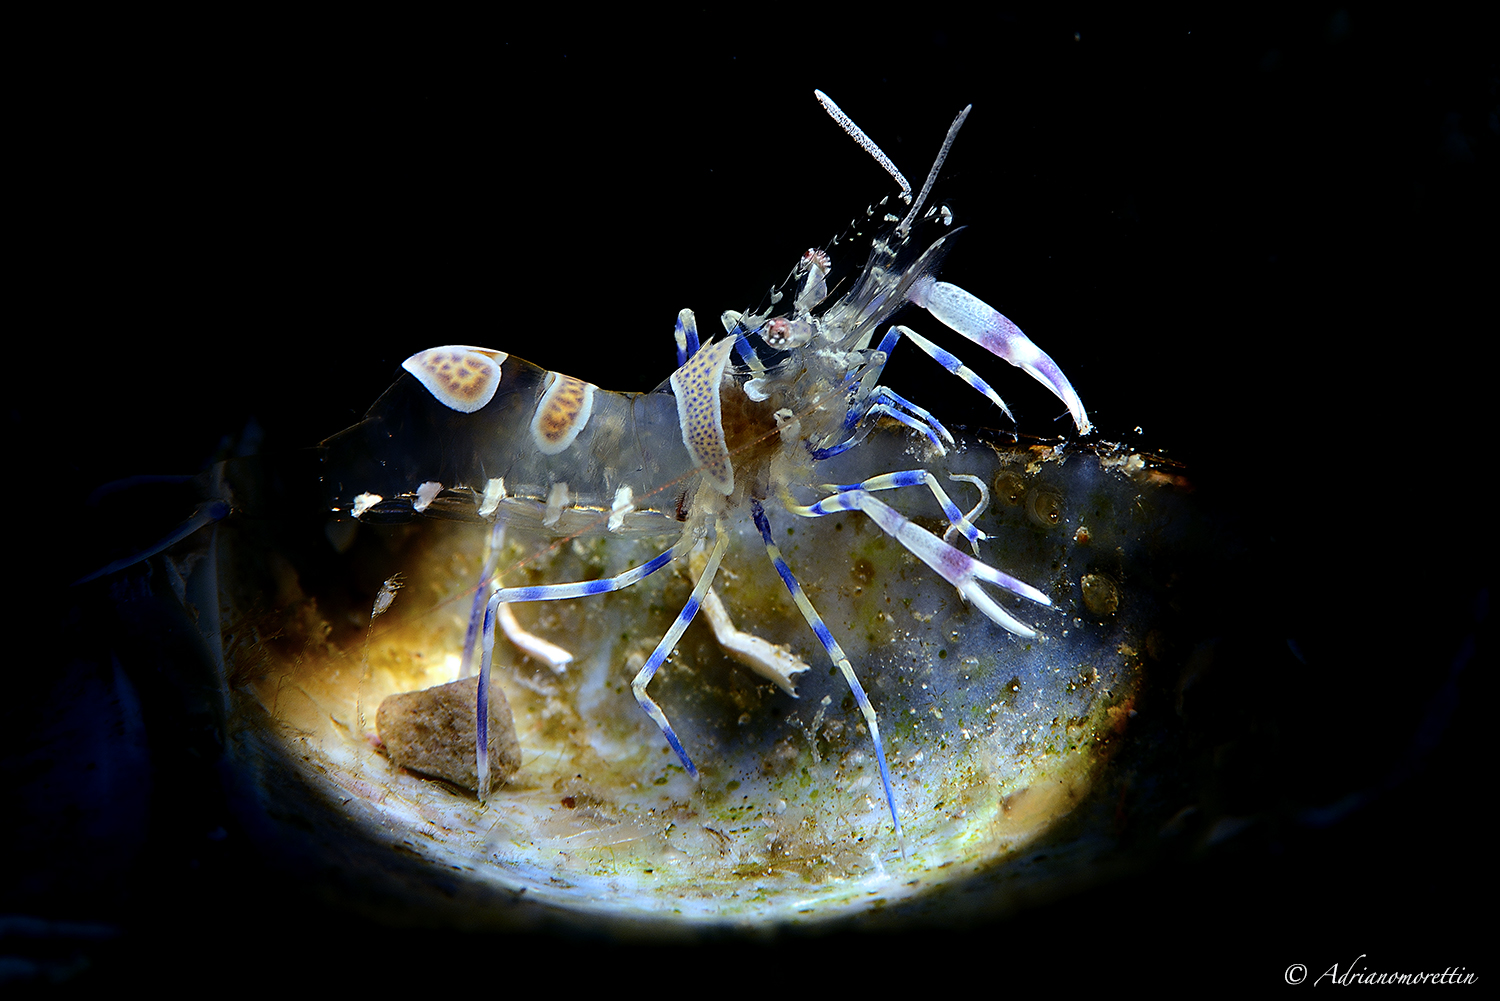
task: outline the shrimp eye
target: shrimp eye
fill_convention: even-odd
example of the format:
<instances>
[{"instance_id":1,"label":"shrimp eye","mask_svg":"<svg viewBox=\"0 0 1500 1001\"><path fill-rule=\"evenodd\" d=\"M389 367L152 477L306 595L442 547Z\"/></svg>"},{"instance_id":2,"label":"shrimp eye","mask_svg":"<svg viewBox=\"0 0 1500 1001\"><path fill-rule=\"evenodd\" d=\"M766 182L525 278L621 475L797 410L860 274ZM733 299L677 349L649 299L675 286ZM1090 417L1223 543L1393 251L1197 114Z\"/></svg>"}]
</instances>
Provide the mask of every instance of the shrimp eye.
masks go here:
<instances>
[{"instance_id":1,"label":"shrimp eye","mask_svg":"<svg viewBox=\"0 0 1500 1001\"><path fill-rule=\"evenodd\" d=\"M786 345L789 337L789 331L790 325L786 318L780 317L770 321L767 325L763 338L768 346L779 349Z\"/></svg>"}]
</instances>

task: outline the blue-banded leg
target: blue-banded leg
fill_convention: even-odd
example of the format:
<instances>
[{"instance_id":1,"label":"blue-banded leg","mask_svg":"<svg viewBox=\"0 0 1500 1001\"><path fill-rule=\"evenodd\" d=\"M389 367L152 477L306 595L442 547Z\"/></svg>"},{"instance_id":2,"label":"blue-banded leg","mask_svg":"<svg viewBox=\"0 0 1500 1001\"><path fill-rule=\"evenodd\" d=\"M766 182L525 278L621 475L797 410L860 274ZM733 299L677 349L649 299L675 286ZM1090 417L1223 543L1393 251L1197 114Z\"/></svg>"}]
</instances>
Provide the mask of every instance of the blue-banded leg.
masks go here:
<instances>
[{"instance_id":1,"label":"blue-banded leg","mask_svg":"<svg viewBox=\"0 0 1500 1001\"><path fill-rule=\"evenodd\" d=\"M897 838L901 841L901 853L905 856L904 836L896 807L883 745L875 712L847 657L810 601L783 558L772 538L770 525L760 501L751 499L752 516L763 538L767 553L805 619L846 681L864 718L872 739L885 796Z\"/></svg>"},{"instance_id":2,"label":"blue-banded leg","mask_svg":"<svg viewBox=\"0 0 1500 1001\"><path fill-rule=\"evenodd\" d=\"M477 738L476 745L478 784L478 795L482 801L487 795L489 783L488 737L489 687L495 637L495 627L498 606L503 602L549 601L585 597L620 590L637 582L671 562L675 550L667 550L647 563L612 577L587 581L497 589L490 597L485 610L482 638L482 650L477 699Z\"/></svg>"}]
</instances>

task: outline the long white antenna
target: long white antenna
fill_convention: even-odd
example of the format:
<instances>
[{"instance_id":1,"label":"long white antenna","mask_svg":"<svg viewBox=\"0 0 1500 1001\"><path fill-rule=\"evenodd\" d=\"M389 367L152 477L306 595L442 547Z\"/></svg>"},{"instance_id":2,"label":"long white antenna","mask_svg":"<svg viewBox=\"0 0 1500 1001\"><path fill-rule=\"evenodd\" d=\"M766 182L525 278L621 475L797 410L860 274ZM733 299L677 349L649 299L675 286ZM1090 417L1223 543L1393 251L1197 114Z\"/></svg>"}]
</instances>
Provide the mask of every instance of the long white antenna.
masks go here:
<instances>
[{"instance_id":1,"label":"long white antenna","mask_svg":"<svg viewBox=\"0 0 1500 1001\"><path fill-rule=\"evenodd\" d=\"M909 183L892 161L888 158L873 140L841 110L835 102L820 90L815 89L815 95L829 115L868 153L895 179L902 189L900 197L907 204L911 203L911 187ZM950 130L950 144L952 131Z\"/></svg>"},{"instance_id":2,"label":"long white antenna","mask_svg":"<svg viewBox=\"0 0 1500 1001\"><path fill-rule=\"evenodd\" d=\"M920 193L908 214L898 227L896 233L903 236L910 231L911 224L924 203L959 130L972 108L970 103L957 116L948 131L943 144Z\"/></svg>"}]
</instances>

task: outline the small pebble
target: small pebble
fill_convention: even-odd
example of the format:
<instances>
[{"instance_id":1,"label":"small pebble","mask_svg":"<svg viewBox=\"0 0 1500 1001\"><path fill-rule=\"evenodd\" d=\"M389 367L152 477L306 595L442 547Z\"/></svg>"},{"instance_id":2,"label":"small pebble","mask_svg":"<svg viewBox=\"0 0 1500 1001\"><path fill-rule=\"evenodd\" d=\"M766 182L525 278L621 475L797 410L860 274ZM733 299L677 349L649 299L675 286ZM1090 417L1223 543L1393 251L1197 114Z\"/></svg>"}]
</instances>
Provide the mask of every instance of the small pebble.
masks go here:
<instances>
[{"instance_id":1,"label":"small pebble","mask_svg":"<svg viewBox=\"0 0 1500 1001\"><path fill-rule=\"evenodd\" d=\"M478 676L424 690L393 695L382 701L377 714L377 730L391 760L409 770L445 780L466 789L477 790L476 751L476 707ZM505 781L520 768L521 756L510 707L499 685L490 684L488 743L492 786Z\"/></svg>"}]
</instances>

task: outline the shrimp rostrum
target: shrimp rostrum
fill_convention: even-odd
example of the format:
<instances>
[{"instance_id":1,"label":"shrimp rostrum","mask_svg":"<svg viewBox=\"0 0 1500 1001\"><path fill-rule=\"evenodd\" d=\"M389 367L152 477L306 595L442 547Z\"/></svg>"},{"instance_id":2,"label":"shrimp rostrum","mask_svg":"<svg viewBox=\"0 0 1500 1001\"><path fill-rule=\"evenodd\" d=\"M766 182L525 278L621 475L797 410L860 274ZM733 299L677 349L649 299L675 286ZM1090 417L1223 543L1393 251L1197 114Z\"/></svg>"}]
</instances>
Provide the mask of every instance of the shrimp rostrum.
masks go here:
<instances>
[{"instance_id":1,"label":"shrimp rostrum","mask_svg":"<svg viewBox=\"0 0 1500 1001\"><path fill-rule=\"evenodd\" d=\"M923 204L969 108L956 118L920 192L915 193L876 145L821 92L816 93L830 115L885 167L900 186L901 214L871 210L880 224L865 263L839 295L831 295L829 254L807 250L768 306L752 314L723 313L726 337L701 343L693 311L682 310L675 328L679 368L652 393L617 393L530 364L501 350L462 345L436 346L405 359L403 376L378 400L362 423L324 443L337 507L359 518L381 520L426 511L484 520L493 526L483 586L475 597L463 663L466 673L479 647L477 766L481 799L488 793L488 699L496 626L560 670L569 654L524 633L507 612L507 603L583 598L625 588L698 549L692 594L633 681L633 694L692 776L698 769L647 686L701 606L714 603L711 585L728 546L730 520L750 516L764 539L765 550L801 613L846 682L868 728L894 830L902 832L877 716L853 667L772 540L771 508L801 519L859 510L997 625L1020 638L1036 634L986 590L987 585L1046 607L1048 595L977 558L982 534L925 469L896 470L849 484L822 483L819 463L859 445L877 424L894 418L941 450L954 439L934 415L879 384L884 365L902 337L1010 414L993 388L954 356L891 318L909 303L923 308L948 327L1032 375L1066 405L1080 435L1092 429L1078 395L1055 363L1004 316L973 295L934 276L954 233L948 211ZM610 533L639 537L677 535L673 546L645 563L603 579L490 589L500 537L506 526L557 538ZM877 493L905 487L926 487L943 509L950 529L940 538L882 502ZM750 651L751 663L790 694L802 663ZM961 534L976 555L965 554L944 540Z\"/></svg>"}]
</instances>

